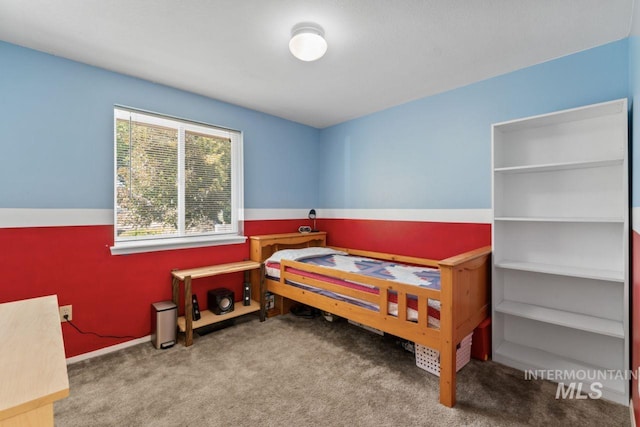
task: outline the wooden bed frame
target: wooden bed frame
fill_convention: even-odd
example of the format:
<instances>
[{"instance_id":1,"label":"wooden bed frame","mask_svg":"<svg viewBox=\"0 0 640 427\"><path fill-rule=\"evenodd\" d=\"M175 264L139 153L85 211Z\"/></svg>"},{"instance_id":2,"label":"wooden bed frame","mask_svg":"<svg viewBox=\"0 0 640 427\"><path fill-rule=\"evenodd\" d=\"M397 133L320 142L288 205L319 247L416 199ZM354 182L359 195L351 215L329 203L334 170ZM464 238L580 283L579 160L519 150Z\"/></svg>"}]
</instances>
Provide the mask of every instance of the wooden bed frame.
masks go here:
<instances>
[{"instance_id":1,"label":"wooden bed frame","mask_svg":"<svg viewBox=\"0 0 640 427\"><path fill-rule=\"evenodd\" d=\"M449 407L455 406L456 374L456 346L486 318L489 312L490 268L490 247L484 247L439 261L352 249L336 248L354 255L440 268L442 288L438 291L364 276L354 273L346 273L293 261L282 261L280 282L266 277L266 290L276 295L276 310L282 314L288 311L288 300L296 301L431 348L440 351L440 403ZM251 236L251 259L262 263L276 251L283 249L326 245L326 232L298 233ZM347 289L286 271L287 266L341 279L370 284L380 289L379 296L353 289ZM286 279L330 290L376 303L381 308L377 312L286 284ZM440 300L440 329L427 325L427 299ZM406 320L407 295L417 296L418 300L418 322ZM393 316L388 313L388 290L398 294L398 316Z\"/></svg>"}]
</instances>

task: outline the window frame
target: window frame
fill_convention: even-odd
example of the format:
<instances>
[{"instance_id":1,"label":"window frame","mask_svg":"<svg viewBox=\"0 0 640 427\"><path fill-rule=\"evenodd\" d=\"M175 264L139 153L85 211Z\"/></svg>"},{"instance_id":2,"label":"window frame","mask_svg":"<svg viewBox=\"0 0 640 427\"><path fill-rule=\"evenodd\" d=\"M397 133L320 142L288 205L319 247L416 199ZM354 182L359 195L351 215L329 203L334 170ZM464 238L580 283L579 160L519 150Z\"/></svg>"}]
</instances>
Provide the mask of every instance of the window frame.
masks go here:
<instances>
[{"instance_id":1,"label":"window frame","mask_svg":"<svg viewBox=\"0 0 640 427\"><path fill-rule=\"evenodd\" d=\"M114 244L110 248L111 254L115 255L177 249L244 243L246 238L243 233L244 218L243 163L243 135L242 131L147 111L119 105L114 105L113 130L114 145L113 184L113 234ZM178 219L178 236L146 236L142 238L118 238L117 233L118 228L117 213L118 200L117 187L118 168L117 157L117 119L127 119L137 117L139 122L178 129ZM191 132L229 139L231 144L231 220L232 230L225 232L209 232L190 235L184 233L185 204L183 195L185 190L184 172L185 164L185 132Z\"/></svg>"}]
</instances>

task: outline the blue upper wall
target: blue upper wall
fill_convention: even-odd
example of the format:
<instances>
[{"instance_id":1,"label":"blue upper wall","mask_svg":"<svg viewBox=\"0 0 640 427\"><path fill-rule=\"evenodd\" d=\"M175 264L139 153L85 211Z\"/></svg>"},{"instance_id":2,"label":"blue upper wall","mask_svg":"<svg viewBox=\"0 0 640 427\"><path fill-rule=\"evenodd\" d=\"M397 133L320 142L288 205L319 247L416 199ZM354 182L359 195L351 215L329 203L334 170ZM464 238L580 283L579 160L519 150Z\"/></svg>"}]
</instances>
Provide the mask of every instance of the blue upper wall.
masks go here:
<instances>
[{"instance_id":1,"label":"blue upper wall","mask_svg":"<svg viewBox=\"0 0 640 427\"><path fill-rule=\"evenodd\" d=\"M244 139L245 208L307 208L317 206L318 170L317 160L319 133L317 129L204 97L9 44L0 42L0 150L2 157L0 176L0 208L78 208L113 209L113 106L118 104L241 130Z\"/></svg>"},{"instance_id":2,"label":"blue upper wall","mask_svg":"<svg viewBox=\"0 0 640 427\"><path fill-rule=\"evenodd\" d=\"M321 135L319 205L324 208L379 209L418 209L491 208L491 124L498 122L626 97L629 93L629 62L628 39L609 44L408 103L322 130Z\"/></svg>"},{"instance_id":3,"label":"blue upper wall","mask_svg":"<svg viewBox=\"0 0 640 427\"><path fill-rule=\"evenodd\" d=\"M0 186L0 208L113 208L113 104L119 104L242 130L244 134L245 178L245 207L251 209L318 207L322 208L417 209L491 208L491 123L631 96L640 90L640 41L632 37L392 108L322 130L316 129L222 102L1 42L0 47L0 123L3 166L0 170L0 181L12 184ZM634 196L634 206L640 203L640 197Z\"/></svg>"}]
</instances>

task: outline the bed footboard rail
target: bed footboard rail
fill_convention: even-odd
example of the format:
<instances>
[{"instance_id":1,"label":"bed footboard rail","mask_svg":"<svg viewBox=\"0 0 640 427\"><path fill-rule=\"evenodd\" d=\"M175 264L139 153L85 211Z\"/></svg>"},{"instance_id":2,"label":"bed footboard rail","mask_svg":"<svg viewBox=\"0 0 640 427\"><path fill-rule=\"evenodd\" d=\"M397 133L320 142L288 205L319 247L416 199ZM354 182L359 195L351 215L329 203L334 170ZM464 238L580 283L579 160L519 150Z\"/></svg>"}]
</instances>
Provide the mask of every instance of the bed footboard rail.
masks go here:
<instances>
[{"instance_id":1,"label":"bed footboard rail","mask_svg":"<svg viewBox=\"0 0 640 427\"><path fill-rule=\"evenodd\" d=\"M488 314L489 309L490 273L490 263L491 247L484 247L440 261L441 281L441 306L440 381L440 402L444 405L450 407L454 406L456 401L456 347L463 337L469 334Z\"/></svg>"},{"instance_id":2,"label":"bed footboard rail","mask_svg":"<svg viewBox=\"0 0 640 427\"><path fill-rule=\"evenodd\" d=\"M409 264L426 266L436 268L438 268L441 261L432 259L408 256L385 253L363 250L330 246L331 248L345 252L351 255L360 256L384 260Z\"/></svg>"},{"instance_id":3,"label":"bed footboard rail","mask_svg":"<svg viewBox=\"0 0 640 427\"><path fill-rule=\"evenodd\" d=\"M443 297L440 304L450 306L453 316L451 324L454 325L454 340L456 344L475 329L489 314L490 298L491 247L487 246L440 261L439 266L441 273L441 290ZM446 297L451 294L450 304Z\"/></svg>"},{"instance_id":4,"label":"bed footboard rail","mask_svg":"<svg viewBox=\"0 0 640 427\"><path fill-rule=\"evenodd\" d=\"M439 329L428 324L428 300L440 300L440 294L438 290L417 287L387 280L368 277L366 286L374 287L371 292L331 283L327 278L358 283L362 283L362 275L289 260L282 260L278 293L287 292L287 297L348 318L347 312L359 318L351 320L376 328L403 338L436 348L439 341ZM294 282L369 302L378 306L377 311L357 306L349 302L339 301L333 298L291 286L286 282ZM407 318L407 309L412 298L417 300L417 322ZM390 297L395 293L397 313L390 312ZM308 273L322 276L322 278L310 277ZM298 299L292 296L300 293ZM306 274L299 274L302 270Z\"/></svg>"}]
</instances>

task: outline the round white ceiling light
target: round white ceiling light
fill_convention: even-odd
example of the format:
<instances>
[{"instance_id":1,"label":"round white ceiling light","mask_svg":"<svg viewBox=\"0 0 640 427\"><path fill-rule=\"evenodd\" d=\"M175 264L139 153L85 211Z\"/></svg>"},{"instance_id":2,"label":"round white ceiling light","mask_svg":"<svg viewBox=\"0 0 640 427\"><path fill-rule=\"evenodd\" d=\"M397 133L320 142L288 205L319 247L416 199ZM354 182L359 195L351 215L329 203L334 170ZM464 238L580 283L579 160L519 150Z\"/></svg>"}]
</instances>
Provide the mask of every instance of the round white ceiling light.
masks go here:
<instances>
[{"instance_id":1,"label":"round white ceiling light","mask_svg":"<svg viewBox=\"0 0 640 427\"><path fill-rule=\"evenodd\" d=\"M303 23L295 26L292 30L292 36L289 44L289 48L292 54L297 58L303 61L314 61L322 57L327 52L327 43L324 37L324 33L321 27L316 24L310 23Z\"/></svg>"}]
</instances>

